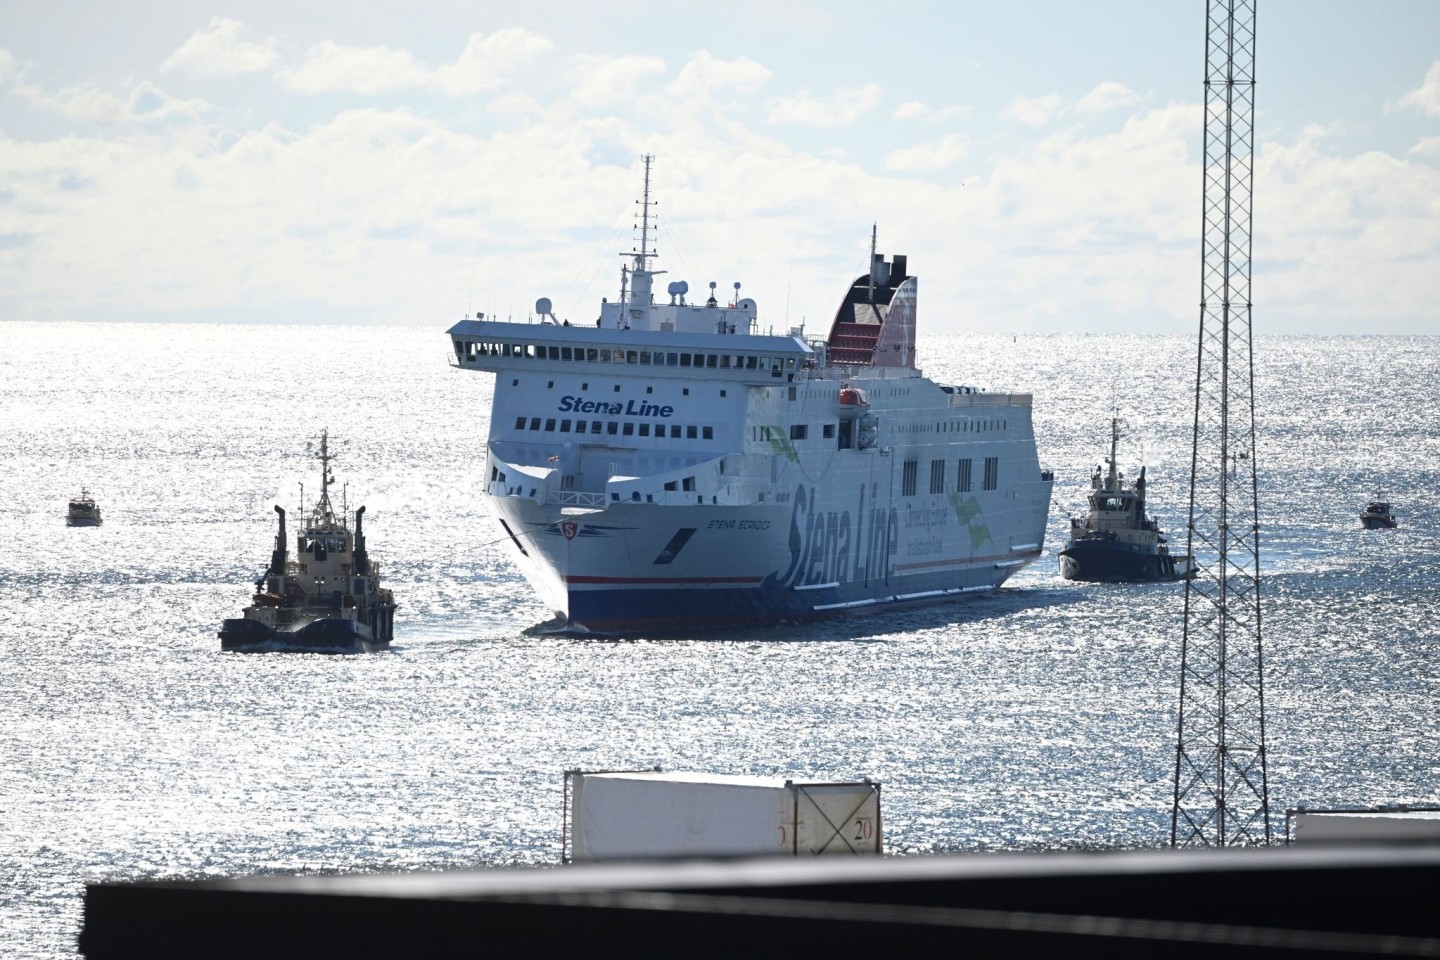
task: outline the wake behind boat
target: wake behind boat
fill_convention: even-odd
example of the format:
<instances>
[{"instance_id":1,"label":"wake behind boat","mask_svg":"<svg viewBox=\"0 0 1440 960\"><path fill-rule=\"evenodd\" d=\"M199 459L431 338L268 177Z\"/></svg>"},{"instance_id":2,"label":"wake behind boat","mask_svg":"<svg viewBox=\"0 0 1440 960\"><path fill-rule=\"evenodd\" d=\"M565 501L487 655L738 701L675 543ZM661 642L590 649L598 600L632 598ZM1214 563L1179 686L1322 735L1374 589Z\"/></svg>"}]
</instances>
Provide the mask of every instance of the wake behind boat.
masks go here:
<instances>
[{"instance_id":1,"label":"wake behind boat","mask_svg":"<svg viewBox=\"0 0 1440 960\"><path fill-rule=\"evenodd\" d=\"M344 512L335 515L328 492L333 479L327 432L322 432L319 457L322 464L322 494L296 537L296 558L291 560L287 551L285 509L275 505L279 523L270 565L256 584L256 594L240 618L225 619L219 632L222 650L245 652L278 650L329 653L357 653L387 648L392 639L395 604L390 590L379 587L379 567L369 556L362 527L365 506L356 509L354 532L349 531Z\"/></svg>"},{"instance_id":2,"label":"wake behind boat","mask_svg":"<svg viewBox=\"0 0 1440 960\"><path fill-rule=\"evenodd\" d=\"M495 373L483 497L513 560L570 631L620 632L765 622L913 602L931 602L997 587L1040 553L1053 479L1038 463L1028 395L937 384L915 368L917 283L904 256L871 255L870 269L847 287L826 339L761 327L756 302L738 295L723 305L712 290L704 304L687 303L688 283L670 282L668 303L655 303L652 286L650 161L646 156L638 251L622 273L619 299L602 303L594 326L558 321L547 298L536 302L537 323L465 319L448 330L459 369Z\"/></svg>"},{"instance_id":3,"label":"wake behind boat","mask_svg":"<svg viewBox=\"0 0 1440 960\"><path fill-rule=\"evenodd\" d=\"M1133 488L1127 488L1116 462L1121 420L1112 417L1112 439L1107 471L1103 476L1098 465L1092 477L1087 516L1071 518L1070 537L1059 555L1061 576L1066 580L1112 582L1170 581L1192 576L1191 558L1170 555L1167 540L1155 520L1146 513L1146 471L1143 465Z\"/></svg>"}]
</instances>

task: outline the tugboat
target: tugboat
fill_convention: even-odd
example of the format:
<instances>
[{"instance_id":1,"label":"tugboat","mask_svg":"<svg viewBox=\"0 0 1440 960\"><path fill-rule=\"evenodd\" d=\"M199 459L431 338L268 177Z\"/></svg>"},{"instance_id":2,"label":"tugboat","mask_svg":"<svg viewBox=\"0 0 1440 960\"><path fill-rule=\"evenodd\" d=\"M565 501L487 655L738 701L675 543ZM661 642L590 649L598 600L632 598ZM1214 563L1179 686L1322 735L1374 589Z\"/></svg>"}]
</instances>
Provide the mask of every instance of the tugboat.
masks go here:
<instances>
[{"instance_id":1,"label":"tugboat","mask_svg":"<svg viewBox=\"0 0 1440 960\"><path fill-rule=\"evenodd\" d=\"M1061 576L1068 580L1096 582L1142 582L1179 580L1193 576L1192 558L1171 556L1166 539L1155 520L1146 514L1146 482L1144 466L1132 489L1127 489L1122 476L1117 470L1116 454L1120 435L1120 420L1112 417L1112 440L1107 472L1103 477L1099 466L1092 475L1088 517L1072 518L1070 537L1059 555Z\"/></svg>"},{"instance_id":2,"label":"tugboat","mask_svg":"<svg viewBox=\"0 0 1440 960\"><path fill-rule=\"evenodd\" d=\"M1394 529L1397 525L1397 520L1391 511L1390 503L1376 500L1369 503L1359 517L1362 526L1366 529Z\"/></svg>"},{"instance_id":3,"label":"tugboat","mask_svg":"<svg viewBox=\"0 0 1440 960\"><path fill-rule=\"evenodd\" d=\"M68 506L66 520L67 526L96 526L101 525L102 521L101 511L87 489L83 487L79 496L70 500Z\"/></svg>"},{"instance_id":4,"label":"tugboat","mask_svg":"<svg viewBox=\"0 0 1440 960\"><path fill-rule=\"evenodd\" d=\"M241 617L225 619L219 632L222 650L244 652L279 650L330 653L357 653L386 649L392 640L395 604L390 590L379 587L379 567L369 556L362 528L364 505L355 510L353 535L347 525L344 510L336 516L327 490L335 481L329 465L335 457L328 452L328 432L321 432L319 458L322 464L322 493L296 538L296 558L291 561L286 548L286 511L277 504L278 528L270 566L256 582L256 593Z\"/></svg>"}]
</instances>

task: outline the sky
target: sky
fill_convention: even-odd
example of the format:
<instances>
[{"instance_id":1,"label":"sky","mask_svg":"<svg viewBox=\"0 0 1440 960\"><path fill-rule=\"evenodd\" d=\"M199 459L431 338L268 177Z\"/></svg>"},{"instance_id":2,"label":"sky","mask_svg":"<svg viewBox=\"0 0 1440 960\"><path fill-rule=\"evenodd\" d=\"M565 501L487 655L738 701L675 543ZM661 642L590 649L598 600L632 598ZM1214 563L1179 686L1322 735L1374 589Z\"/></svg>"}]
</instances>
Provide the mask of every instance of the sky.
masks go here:
<instances>
[{"instance_id":1,"label":"sky","mask_svg":"<svg viewBox=\"0 0 1440 960\"><path fill-rule=\"evenodd\" d=\"M442 328L474 311L523 321L546 296L562 318L592 322L601 297L618 295L623 252L633 249L644 154L652 154L661 278L756 299L762 326L825 333L846 288L866 268L873 224L881 253L904 253L918 282L921 332L1192 333L1199 325L1204 0L861 2L495 2L351 3L14 0L0 5L0 320L121 320L404 324ZM1258 0L1252 310L1256 333L1440 334L1440 3L1435 0Z\"/></svg>"}]
</instances>

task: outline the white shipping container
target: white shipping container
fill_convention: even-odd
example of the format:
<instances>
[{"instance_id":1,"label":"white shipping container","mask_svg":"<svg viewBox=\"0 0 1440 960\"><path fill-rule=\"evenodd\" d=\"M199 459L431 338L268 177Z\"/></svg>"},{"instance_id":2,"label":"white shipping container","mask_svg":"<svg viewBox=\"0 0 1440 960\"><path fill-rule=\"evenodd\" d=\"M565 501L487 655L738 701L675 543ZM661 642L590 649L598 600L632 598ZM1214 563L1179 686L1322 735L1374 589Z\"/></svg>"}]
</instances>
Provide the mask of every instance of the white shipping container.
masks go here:
<instances>
[{"instance_id":1,"label":"white shipping container","mask_svg":"<svg viewBox=\"0 0 1440 960\"><path fill-rule=\"evenodd\" d=\"M563 859L577 861L698 856L809 855L882 853L880 784L869 781L837 783L801 783L777 778L650 771L626 772L587 772L575 770L566 772Z\"/></svg>"}]
</instances>

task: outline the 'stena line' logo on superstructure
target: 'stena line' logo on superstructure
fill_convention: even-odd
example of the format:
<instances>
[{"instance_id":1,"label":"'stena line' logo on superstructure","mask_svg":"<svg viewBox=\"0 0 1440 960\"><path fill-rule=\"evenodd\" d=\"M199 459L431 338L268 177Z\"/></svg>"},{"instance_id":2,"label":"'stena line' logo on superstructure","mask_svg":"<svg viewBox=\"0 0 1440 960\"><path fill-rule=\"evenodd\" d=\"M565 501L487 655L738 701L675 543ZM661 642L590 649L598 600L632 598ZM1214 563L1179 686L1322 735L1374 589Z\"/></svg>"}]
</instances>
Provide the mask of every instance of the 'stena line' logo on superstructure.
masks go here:
<instances>
[{"instance_id":1,"label":"'stena line' logo on superstructure","mask_svg":"<svg viewBox=\"0 0 1440 960\"><path fill-rule=\"evenodd\" d=\"M564 396L560 398L559 411L586 414L606 414L614 416L650 417L670 418L674 413L674 407L670 405L662 405L643 400L637 401L633 399L615 402L588 400L575 396Z\"/></svg>"}]
</instances>

